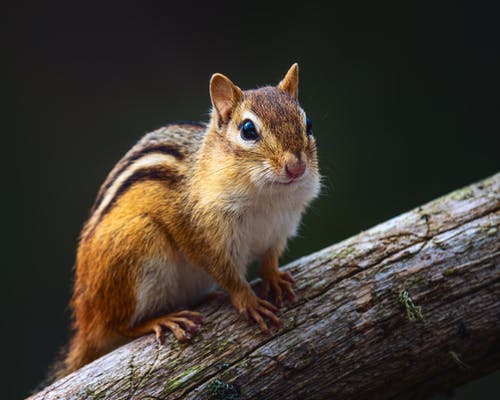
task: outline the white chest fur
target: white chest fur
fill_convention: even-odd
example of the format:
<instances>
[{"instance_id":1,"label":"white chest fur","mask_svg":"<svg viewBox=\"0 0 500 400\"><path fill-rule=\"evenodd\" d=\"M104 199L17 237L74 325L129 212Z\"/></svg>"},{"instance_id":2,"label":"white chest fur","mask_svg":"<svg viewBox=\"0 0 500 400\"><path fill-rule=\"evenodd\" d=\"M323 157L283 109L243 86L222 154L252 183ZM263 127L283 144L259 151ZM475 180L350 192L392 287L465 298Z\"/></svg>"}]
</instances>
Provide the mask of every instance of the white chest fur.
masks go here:
<instances>
[{"instance_id":1,"label":"white chest fur","mask_svg":"<svg viewBox=\"0 0 500 400\"><path fill-rule=\"evenodd\" d=\"M223 202L224 207L223 211L228 211L240 213L239 217L232 222L231 236L228 241L228 250L239 266L242 278L244 278L248 264L272 249L281 253L285 246L287 239L295 234L299 225L302 213L311 199L315 197L318 191L318 184L317 179L292 191L283 190L270 196L252 197L253 202L243 201L240 205L237 201ZM216 284L209 274L199 267L192 264L181 256L177 262L173 262L164 256L159 255L145 262L136 289L137 304L132 323L162 312L169 312L192 305L203 298L206 294L215 288ZM216 201L212 206L216 208L222 202Z\"/></svg>"},{"instance_id":2,"label":"white chest fur","mask_svg":"<svg viewBox=\"0 0 500 400\"><path fill-rule=\"evenodd\" d=\"M199 301L208 293L215 288L215 284L212 278L202 269L189 263L181 257L178 262L173 262L159 255L145 262L136 288L136 310L131 322L133 324L148 317L164 312L166 313L190 306Z\"/></svg>"},{"instance_id":3,"label":"white chest fur","mask_svg":"<svg viewBox=\"0 0 500 400\"><path fill-rule=\"evenodd\" d=\"M243 263L242 268L246 267L248 263L263 255L270 249L277 250L281 252L285 246L288 238L296 233L300 220L302 211L302 207L296 205L285 207L281 204L274 202L264 200L246 211L242 217L235 224L233 228L234 232L234 236L232 245L237 249L240 258Z\"/></svg>"}]
</instances>

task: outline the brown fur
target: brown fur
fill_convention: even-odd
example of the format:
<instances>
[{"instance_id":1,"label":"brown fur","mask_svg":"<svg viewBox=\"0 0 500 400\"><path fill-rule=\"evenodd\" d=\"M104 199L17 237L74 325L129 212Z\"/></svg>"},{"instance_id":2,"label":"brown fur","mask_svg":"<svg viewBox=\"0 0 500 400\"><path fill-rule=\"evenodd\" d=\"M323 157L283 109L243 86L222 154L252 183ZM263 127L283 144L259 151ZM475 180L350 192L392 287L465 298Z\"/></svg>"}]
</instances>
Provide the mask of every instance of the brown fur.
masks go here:
<instances>
[{"instance_id":1,"label":"brown fur","mask_svg":"<svg viewBox=\"0 0 500 400\"><path fill-rule=\"evenodd\" d=\"M292 158L308 164L312 189L318 178L315 141L306 135L304 117L297 100L297 68L295 64L278 87L267 87L243 92L227 78L217 73L211 80L211 94L214 110L210 124L206 127L192 124L172 125L145 136L116 166L102 186L88 222L83 230L76 258L74 291L71 303L74 319L74 334L61 376L73 371L134 337L153 331L161 338L163 328L171 329L179 339L186 338L185 333L199 324L196 313L176 312L165 307L144 312L134 323L132 318L138 310L139 290L145 263L159 255L173 265L187 260L189 264L201 267L221 286L229 292L232 302L241 314L251 317L263 330L267 330L266 318L277 324L276 307L257 297L242 274L248 257L242 252L240 227L252 215L274 199L287 199L295 193L281 195L282 188L260 190L249 172L268 161L274 177L284 175L284 166ZM268 245L261 255L261 274L268 292L274 291L278 305L284 292L289 299L294 297L291 276L281 273L278 268L278 259L286 243L288 232ZM238 131L247 110L257 116L263 125L259 142L247 147L237 144ZM298 218L316 192L312 191L294 205ZM134 169L140 157L158 158L162 163ZM262 191L272 197L261 200Z\"/></svg>"}]
</instances>

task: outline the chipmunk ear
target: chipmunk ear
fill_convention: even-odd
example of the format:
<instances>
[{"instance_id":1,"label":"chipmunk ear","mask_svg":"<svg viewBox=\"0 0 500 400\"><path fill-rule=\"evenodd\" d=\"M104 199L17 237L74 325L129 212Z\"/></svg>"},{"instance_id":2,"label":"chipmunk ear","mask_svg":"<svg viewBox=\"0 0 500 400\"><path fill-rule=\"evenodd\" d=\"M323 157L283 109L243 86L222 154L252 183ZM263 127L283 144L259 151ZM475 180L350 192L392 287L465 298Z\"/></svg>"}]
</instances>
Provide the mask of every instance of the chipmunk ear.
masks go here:
<instances>
[{"instance_id":1,"label":"chipmunk ear","mask_svg":"<svg viewBox=\"0 0 500 400\"><path fill-rule=\"evenodd\" d=\"M228 78L220 73L212 75L210 82L210 93L212 104L217 114L219 126L224 125L228 123L236 106L241 100L243 96L243 91Z\"/></svg>"},{"instance_id":2,"label":"chipmunk ear","mask_svg":"<svg viewBox=\"0 0 500 400\"><path fill-rule=\"evenodd\" d=\"M283 79L278 85L280 89L287 93L296 100L299 98L299 64L295 63L290 68Z\"/></svg>"},{"instance_id":3,"label":"chipmunk ear","mask_svg":"<svg viewBox=\"0 0 500 400\"><path fill-rule=\"evenodd\" d=\"M294 63L290 68L285 76L282 81L278 84L278 88L288 93L291 97L297 100L298 98L298 75L299 69L297 63Z\"/></svg>"}]
</instances>

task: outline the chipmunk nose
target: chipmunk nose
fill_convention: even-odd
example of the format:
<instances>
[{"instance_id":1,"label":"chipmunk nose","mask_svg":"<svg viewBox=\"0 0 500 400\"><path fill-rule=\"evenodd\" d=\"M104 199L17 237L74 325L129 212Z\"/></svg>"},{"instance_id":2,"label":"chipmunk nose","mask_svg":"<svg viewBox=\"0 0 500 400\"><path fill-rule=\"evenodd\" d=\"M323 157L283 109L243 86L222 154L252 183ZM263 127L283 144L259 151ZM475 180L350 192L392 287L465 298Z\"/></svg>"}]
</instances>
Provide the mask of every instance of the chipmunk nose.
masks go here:
<instances>
[{"instance_id":1,"label":"chipmunk nose","mask_svg":"<svg viewBox=\"0 0 500 400\"><path fill-rule=\"evenodd\" d=\"M302 159L290 154L286 157L285 167L285 171L288 177L294 179L298 178L304 174L306 168L306 164Z\"/></svg>"}]
</instances>

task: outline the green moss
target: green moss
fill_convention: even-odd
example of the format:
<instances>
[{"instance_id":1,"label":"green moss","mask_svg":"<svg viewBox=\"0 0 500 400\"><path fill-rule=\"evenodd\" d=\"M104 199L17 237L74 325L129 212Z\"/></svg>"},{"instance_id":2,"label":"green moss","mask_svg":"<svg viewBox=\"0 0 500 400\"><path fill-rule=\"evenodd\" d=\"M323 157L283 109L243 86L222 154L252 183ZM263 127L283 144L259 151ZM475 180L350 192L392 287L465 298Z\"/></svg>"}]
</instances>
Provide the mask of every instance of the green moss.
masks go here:
<instances>
[{"instance_id":1,"label":"green moss","mask_svg":"<svg viewBox=\"0 0 500 400\"><path fill-rule=\"evenodd\" d=\"M417 276L413 278L412 282L416 284L422 284L426 282L426 280L425 276L421 275L419 276Z\"/></svg>"},{"instance_id":2,"label":"green moss","mask_svg":"<svg viewBox=\"0 0 500 400\"><path fill-rule=\"evenodd\" d=\"M195 343L197 343L203 340L203 336L200 334L195 334L186 344L185 342L186 347Z\"/></svg>"},{"instance_id":3,"label":"green moss","mask_svg":"<svg viewBox=\"0 0 500 400\"><path fill-rule=\"evenodd\" d=\"M394 265L392 264L388 264L382 267L377 270L377 275L382 275L382 276L386 274L386 273L391 271L394 267Z\"/></svg>"},{"instance_id":4,"label":"green moss","mask_svg":"<svg viewBox=\"0 0 500 400\"><path fill-rule=\"evenodd\" d=\"M449 276L455 274L457 272L457 268L449 268L442 272L444 273L441 273L445 276Z\"/></svg>"},{"instance_id":5,"label":"green moss","mask_svg":"<svg viewBox=\"0 0 500 400\"><path fill-rule=\"evenodd\" d=\"M194 367L186 370L181 373L177 376L169 380L166 385L169 391L173 391L179 387L183 384L189 381L189 380L200 372L199 368Z\"/></svg>"},{"instance_id":6,"label":"green moss","mask_svg":"<svg viewBox=\"0 0 500 400\"><path fill-rule=\"evenodd\" d=\"M479 184L484 186L485 187L492 186L496 184L497 184L498 178L497 174L496 174L492 176L486 179L485 179L481 182L479 182Z\"/></svg>"},{"instance_id":7,"label":"green moss","mask_svg":"<svg viewBox=\"0 0 500 400\"><path fill-rule=\"evenodd\" d=\"M448 353L452 359L455 364L459 366L459 368L463 369L467 369L471 368L468 364L464 363L461 359L460 354L457 354L459 353L453 351L449 351Z\"/></svg>"},{"instance_id":8,"label":"green moss","mask_svg":"<svg viewBox=\"0 0 500 400\"><path fill-rule=\"evenodd\" d=\"M240 393L238 388L234 384L230 383L226 383L220 379L216 379L208 384L208 389L210 396L210 400L236 400L240 399Z\"/></svg>"},{"instance_id":9,"label":"green moss","mask_svg":"<svg viewBox=\"0 0 500 400\"><path fill-rule=\"evenodd\" d=\"M219 353L225 350L229 345L230 344L228 340L227 339L223 339L220 343L217 344L217 350Z\"/></svg>"},{"instance_id":10,"label":"green moss","mask_svg":"<svg viewBox=\"0 0 500 400\"><path fill-rule=\"evenodd\" d=\"M468 187L467 188L456 190L458 191L453 192L450 196L451 199L459 201L462 200L469 199L474 197L474 193L472 189Z\"/></svg>"},{"instance_id":11,"label":"green moss","mask_svg":"<svg viewBox=\"0 0 500 400\"><path fill-rule=\"evenodd\" d=\"M327 281L326 279L322 279L320 280L319 280L312 285L312 288L320 288L324 287L327 283Z\"/></svg>"},{"instance_id":12,"label":"green moss","mask_svg":"<svg viewBox=\"0 0 500 400\"><path fill-rule=\"evenodd\" d=\"M497 232L497 228L495 227L490 228L487 232L486 232L488 236L494 236Z\"/></svg>"},{"instance_id":13,"label":"green moss","mask_svg":"<svg viewBox=\"0 0 500 400\"><path fill-rule=\"evenodd\" d=\"M325 260L325 264L323 268L325 268L326 271L330 271L333 269L339 268L341 264L337 264L336 265L335 260L328 258L329 259ZM318 260L318 263L321 263L321 260Z\"/></svg>"},{"instance_id":14,"label":"green moss","mask_svg":"<svg viewBox=\"0 0 500 400\"><path fill-rule=\"evenodd\" d=\"M405 288L399 293L399 301L403 306L405 308L407 317L410 322L414 322L417 320L424 320L420 306L415 305L409 293Z\"/></svg>"},{"instance_id":15,"label":"green moss","mask_svg":"<svg viewBox=\"0 0 500 400\"><path fill-rule=\"evenodd\" d=\"M336 258L343 258L347 256L355 251L355 249L354 245L351 244L341 250L337 253Z\"/></svg>"},{"instance_id":16,"label":"green moss","mask_svg":"<svg viewBox=\"0 0 500 400\"><path fill-rule=\"evenodd\" d=\"M181 346L179 342L179 341L176 340L176 341L171 344L171 349L174 349L175 350L180 348Z\"/></svg>"}]
</instances>

